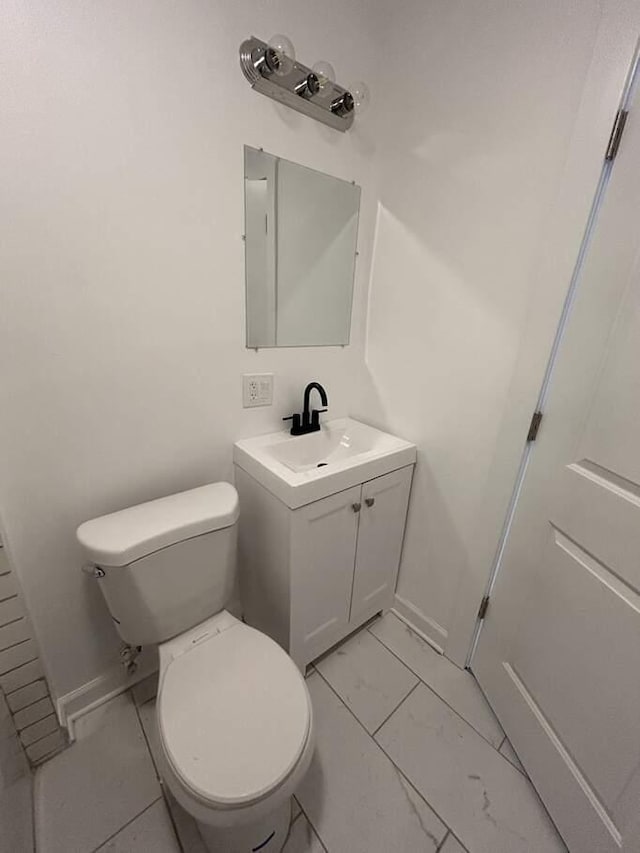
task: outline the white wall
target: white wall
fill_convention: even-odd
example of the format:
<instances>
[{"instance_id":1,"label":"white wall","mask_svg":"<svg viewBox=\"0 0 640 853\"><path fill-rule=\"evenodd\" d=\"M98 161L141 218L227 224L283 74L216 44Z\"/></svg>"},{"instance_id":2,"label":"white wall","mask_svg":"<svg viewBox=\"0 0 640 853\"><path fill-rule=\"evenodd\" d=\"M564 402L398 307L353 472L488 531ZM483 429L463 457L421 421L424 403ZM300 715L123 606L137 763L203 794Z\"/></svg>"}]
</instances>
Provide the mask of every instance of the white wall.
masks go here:
<instances>
[{"instance_id":1,"label":"white wall","mask_svg":"<svg viewBox=\"0 0 640 853\"><path fill-rule=\"evenodd\" d=\"M330 58L343 81L363 77L374 85L375 65L372 42L361 29L367 18L365 0L318 4L296 0L256 3L151 0L69 3L58 0L17 0L2 5L0 24L3 57L1 230L3 235L0 363L4 366L0 391L0 509L54 692L62 697L117 665L118 642L97 587L80 572L81 559L73 534L80 521L133 503L232 475L231 449L234 439L280 427L282 416L300 408L303 385L316 378L327 388L331 416L345 415L362 372L365 304L375 209L374 142L370 124L362 120L350 134L340 134L252 92L238 66L237 46L251 33L267 38L281 30L291 36L303 61ZM245 143L361 184L364 188L352 339L348 348L248 351L244 349L243 147ZM241 409L241 373L256 370L276 373L273 408Z\"/></svg>"},{"instance_id":2,"label":"white wall","mask_svg":"<svg viewBox=\"0 0 640 853\"><path fill-rule=\"evenodd\" d=\"M497 544L522 457L523 443L538 396L576 259L576 249L583 236L596 185L603 169L603 158L616 112L631 69L640 31L640 4L635 0L604 0L598 34L556 199L545 220L534 266L526 322L520 333L520 343L504 406L498 417L499 426L478 505L468 550L470 557L468 564L460 574L445 653L462 666L467 658L475 626L478 604L486 589L489 571L495 559Z\"/></svg>"},{"instance_id":3,"label":"white wall","mask_svg":"<svg viewBox=\"0 0 640 853\"><path fill-rule=\"evenodd\" d=\"M401 606L438 645L446 647L460 580L468 578L473 557L474 525L486 496L484 491L527 312L535 264L545 248L542 238L557 195L604 4L591 0L579 3L532 0L484 0L479 4L456 0L414 1L389 11L384 47L387 73L375 98L386 105L379 133L380 195L369 319L367 361L377 394L362 405L371 419L417 442L419 455L398 589ZM495 543L503 519L498 513L486 537ZM490 549L480 570L486 581L492 555ZM589 170L584 176L593 191L596 179ZM574 258L578 242L562 247ZM562 291L569 279L553 283Z\"/></svg>"},{"instance_id":4,"label":"white wall","mask_svg":"<svg viewBox=\"0 0 640 853\"><path fill-rule=\"evenodd\" d=\"M398 592L427 631L445 644L459 581L465 582L474 554L472 529L485 496L491 458L500 454L498 431L532 292L533 269L544 250L543 227L552 212L601 12L611 2L407 0L401 5L331 0L321 8L307 0L276 0L267 4L155 0L70 3L15 0L0 7L0 47L3 56L1 225L3 237L0 327L0 408L0 508L38 636L51 686L61 696L116 666L118 642L96 586L80 574L74 527L86 518L168 492L231 475L231 446L234 439L278 427L280 417L298 408L304 383L316 378L328 388L331 414L363 416L418 442L420 453ZM359 183L363 188L352 344L346 348L245 351L242 148L245 143ZM237 66L237 46L250 32L265 37L280 30L291 35L303 60L331 59L343 81L364 77L373 89L373 107L343 136L251 92ZM240 374L253 370L277 373L273 409L242 410ZM377 226L367 359L363 367L366 292L376 212Z\"/></svg>"}]
</instances>

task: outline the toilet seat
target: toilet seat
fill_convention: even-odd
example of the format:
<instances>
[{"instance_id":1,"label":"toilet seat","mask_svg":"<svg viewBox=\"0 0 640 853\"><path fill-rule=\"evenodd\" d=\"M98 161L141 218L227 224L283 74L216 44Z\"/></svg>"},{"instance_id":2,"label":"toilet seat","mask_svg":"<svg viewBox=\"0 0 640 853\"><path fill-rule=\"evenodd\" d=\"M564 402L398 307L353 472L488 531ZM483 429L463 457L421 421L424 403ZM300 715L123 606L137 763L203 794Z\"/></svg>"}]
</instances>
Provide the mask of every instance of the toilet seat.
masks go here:
<instances>
[{"instance_id":1,"label":"toilet seat","mask_svg":"<svg viewBox=\"0 0 640 853\"><path fill-rule=\"evenodd\" d=\"M207 632L192 639L190 648L171 660L163 672L157 706L160 737L167 762L185 791L209 808L232 809L256 803L278 789L296 769L308 747L311 725L311 709L308 691L301 675L287 654L269 637L233 619L233 625L215 633Z\"/></svg>"}]
</instances>

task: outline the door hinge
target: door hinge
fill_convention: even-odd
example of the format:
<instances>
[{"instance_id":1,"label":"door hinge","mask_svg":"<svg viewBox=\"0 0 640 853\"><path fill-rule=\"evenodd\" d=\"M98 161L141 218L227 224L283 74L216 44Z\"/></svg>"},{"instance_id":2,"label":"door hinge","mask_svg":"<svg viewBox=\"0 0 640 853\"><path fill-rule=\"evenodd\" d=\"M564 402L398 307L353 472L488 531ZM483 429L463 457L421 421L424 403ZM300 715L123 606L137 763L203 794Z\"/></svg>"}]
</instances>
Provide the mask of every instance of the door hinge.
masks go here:
<instances>
[{"instance_id":1,"label":"door hinge","mask_svg":"<svg viewBox=\"0 0 640 853\"><path fill-rule=\"evenodd\" d=\"M628 111L620 109L616 114L613 126L605 154L605 161L613 161L616 157L624 130L628 115Z\"/></svg>"},{"instance_id":2,"label":"door hinge","mask_svg":"<svg viewBox=\"0 0 640 853\"><path fill-rule=\"evenodd\" d=\"M477 618L482 621L485 617L488 609L489 601L489 596L484 596L482 600L479 608Z\"/></svg>"},{"instance_id":3,"label":"door hinge","mask_svg":"<svg viewBox=\"0 0 640 853\"><path fill-rule=\"evenodd\" d=\"M537 411L533 414L526 439L527 443L533 442L536 440L537 436L543 416L543 414L541 411Z\"/></svg>"}]
</instances>

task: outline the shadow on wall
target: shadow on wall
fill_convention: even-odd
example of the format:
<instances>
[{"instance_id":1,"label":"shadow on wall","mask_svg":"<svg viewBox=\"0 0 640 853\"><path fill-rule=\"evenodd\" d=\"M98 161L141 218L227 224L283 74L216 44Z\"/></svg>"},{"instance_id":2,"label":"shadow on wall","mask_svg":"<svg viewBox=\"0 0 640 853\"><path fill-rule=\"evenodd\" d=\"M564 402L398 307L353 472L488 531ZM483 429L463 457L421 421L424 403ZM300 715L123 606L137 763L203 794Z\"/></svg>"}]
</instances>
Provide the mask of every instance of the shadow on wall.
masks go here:
<instances>
[{"instance_id":1,"label":"shadow on wall","mask_svg":"<svg viewBox=\"0 0 640 853\"><path fill-rule=\"evenodd\" d=\"M422 71L430 82L422 94L420 110L409 108L405 96L388 99L379 141L383 163L370 289L366 360L376 401L363 403L365 417L417 443L418 455L397 596L408 604L415 622L439 645L445 645L458 589L470 571L470 545L475 517L486 479L518 345L520 323L525 311L528 268L534 246L531 235L540 226L545 192L553 186L553 175L543 162L531 162L531 154L551 133L547 105L542 99L518 111L518 125L506 124L504 109L514 98L514 81L497 71L501 58L512 65L517 48L502 36L513 25L521 43L532 38L522 32L521 16L506 12L490 31L467 8L463 24L468 32L481 33L463 62L455 63L448 40L428 38L429 51L405 49L405 75ZM449 13L440 9L439 26L456 30L462 25L454 4ZM423 13L416 31L405 35L409 45L423 37ZM544 15L531 10L533 30L545 25ZM534 68L521 68L517 75L525 81Z\"/></svg>"},{"instance_id":2,"label":"shadow on wall","mask_svg":"<svg viewBox=\"0 0 640 853\"><path fill-rule=\"evenodd\" d=\"M440 645L444 644L460 577L469 570L467 543L488 469L497 423L495 412L501 408L518 340L490 293L471 286L469 273L452 268L409 226L380 203L378 210L374 265L371 284L366 360L375 394L373 403L365 403L366 418L417 443L418 457L397 595L409 604L420 627Z\"/></svg>"},{"instance_id":3,"label":"shadow on wall","mask_svg":"<svg viewBox=\"0 0 640 853\"><path fill-rule=\"evenodd\" d=\"M459 0L428 4L406 0L399 16L389 5L378 10L380 29L387 33L379 48L379 62L385 70L376 90L377 102L384 101L378 124L379 205L371 284L366 362L378 395L374 406L364 400L362 415L416 442L419 455L398 590L399 595L446 630L450 628L457 588L486 567L478 567L472 550L476 525L529 302L534 265L542 250L543 226L552 211L602 12L595 0L576 5L495 0L476 5Z\"/></svg>"}]
</instances>

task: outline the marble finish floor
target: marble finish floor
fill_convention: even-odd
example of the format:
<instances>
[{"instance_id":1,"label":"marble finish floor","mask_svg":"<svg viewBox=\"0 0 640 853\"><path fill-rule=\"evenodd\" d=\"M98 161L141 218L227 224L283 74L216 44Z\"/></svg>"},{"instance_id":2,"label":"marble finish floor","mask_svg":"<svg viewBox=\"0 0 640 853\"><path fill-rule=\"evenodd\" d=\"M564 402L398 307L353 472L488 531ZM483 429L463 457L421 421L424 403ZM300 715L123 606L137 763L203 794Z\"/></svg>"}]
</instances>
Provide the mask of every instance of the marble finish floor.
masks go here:
<instances>
[{"instance_id":1,"label":"marble finish floor","mask_svg":"<svg viewBox=\"0 0 640 853\"><path fill-rule=\"evenodd\" d=\"M502 730L472 676L437 653L392 612L368 625L314 665L307 680L313 703L317 745L312 765L295 798L293 822L284 853L541 853L559 853L566 850ZM80 719L75 744L40 767L36 779L36 832L39 853L206 853L196 825L159 782L155 757L158 747L155 725L155 678L150 678Z\"/></svg>"}]
</instances>

